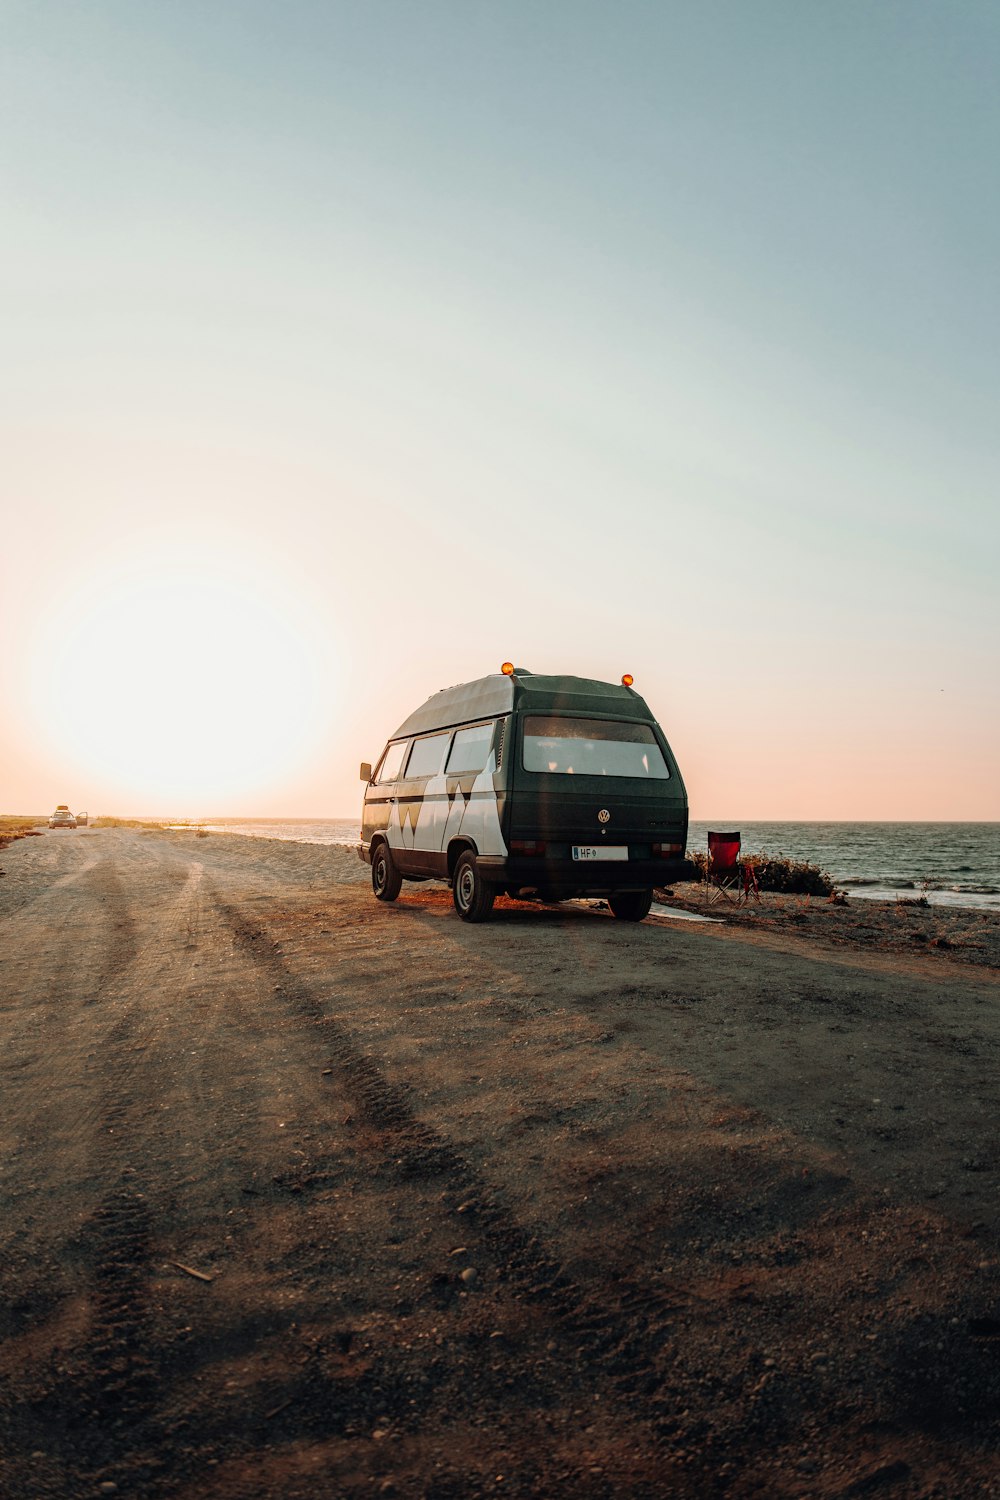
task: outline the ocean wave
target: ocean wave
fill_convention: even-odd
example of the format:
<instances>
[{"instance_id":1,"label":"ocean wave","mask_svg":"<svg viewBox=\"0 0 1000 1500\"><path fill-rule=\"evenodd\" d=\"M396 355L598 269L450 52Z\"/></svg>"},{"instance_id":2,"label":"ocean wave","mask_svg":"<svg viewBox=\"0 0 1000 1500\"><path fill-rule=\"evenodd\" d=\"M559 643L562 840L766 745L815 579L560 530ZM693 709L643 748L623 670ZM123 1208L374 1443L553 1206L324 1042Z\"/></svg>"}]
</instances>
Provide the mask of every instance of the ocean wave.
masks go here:
<instances>
[{"instance_id":1,"label":"ocean wave","mask_svg":"<svg viewBox=\"0 0 1000 1500\"><path fill-rule=\"evenodd\" d=\"M922 893L945 892L975 895L1000 895L1000 887L992 883L929 879L913 879L889 876L877 877L855 876L835 877L834 883L837 887L848 889L877 888L882 890L906 892L917 891Z\"/></svg>"},{"instance_id":2,"label":"ocean wave","mask_svg":"<svg viewBox=\"0 0 1000 1500\"><path fill-rule=\"evenodd\" d=\"M979 882L966 882L950 880L936 880L927 879L919 881L919 888L925 892L944 891L959 893L990 895L1000 894L1000 887L994 884L986 884Z\"/></svg>"}]
</instances>

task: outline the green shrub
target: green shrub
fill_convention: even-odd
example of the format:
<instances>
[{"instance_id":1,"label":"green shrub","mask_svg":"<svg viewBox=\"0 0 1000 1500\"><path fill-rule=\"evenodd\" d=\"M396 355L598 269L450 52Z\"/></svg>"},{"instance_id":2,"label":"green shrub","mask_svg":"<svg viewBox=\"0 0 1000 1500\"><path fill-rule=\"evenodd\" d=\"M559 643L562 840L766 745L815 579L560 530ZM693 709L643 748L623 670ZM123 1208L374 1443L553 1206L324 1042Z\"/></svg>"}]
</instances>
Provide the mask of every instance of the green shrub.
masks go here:
<instances>
[{"instance_id":1,"label":"green shrub","mask_svg":"<svg viewBox=\"0 0 1000 1500\"><path fill-rule=\"evenodd\" d=\"M763 853L747 856L745 862L754 868L760 889L785 893L829 896L834 889L831 877L818 866L804 861L791 860L782 856L773 857Z\"/></svg>"},{"instance_id":2,"label":"green shrub","mask_svg":"<svg viewBox=\"0 0 1000 1500\"><path fill-rule=\"evenodd\" d=\"M741 856L741 864L751 867L755 870L759 890L793 894L830 896L834 889L832 878L817 865L760 852ZM697 869L694 878L704 878L708 854L697 852L688 854L688 861Z\"/></svg>"}]
</instances>

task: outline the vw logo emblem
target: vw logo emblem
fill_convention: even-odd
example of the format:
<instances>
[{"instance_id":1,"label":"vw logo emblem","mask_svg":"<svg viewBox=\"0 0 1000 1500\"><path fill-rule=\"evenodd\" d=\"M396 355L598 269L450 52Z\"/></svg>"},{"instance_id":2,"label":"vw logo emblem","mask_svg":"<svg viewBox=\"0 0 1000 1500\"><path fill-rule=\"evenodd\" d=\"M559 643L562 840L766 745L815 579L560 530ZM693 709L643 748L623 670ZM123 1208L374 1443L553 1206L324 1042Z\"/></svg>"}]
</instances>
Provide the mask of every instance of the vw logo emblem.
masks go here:
<instances>
[{"instance_id":1,"label":"vw logo emblem","mask_svg":"<svg viewBox=\"0 0 1000 1500\"><path fill-rule=\"evenodd\" d=\"M598 813L598 821L602 824L606 824L610 822L611 815L609 810L602 808Z\"/></svg>"}]
</instances>

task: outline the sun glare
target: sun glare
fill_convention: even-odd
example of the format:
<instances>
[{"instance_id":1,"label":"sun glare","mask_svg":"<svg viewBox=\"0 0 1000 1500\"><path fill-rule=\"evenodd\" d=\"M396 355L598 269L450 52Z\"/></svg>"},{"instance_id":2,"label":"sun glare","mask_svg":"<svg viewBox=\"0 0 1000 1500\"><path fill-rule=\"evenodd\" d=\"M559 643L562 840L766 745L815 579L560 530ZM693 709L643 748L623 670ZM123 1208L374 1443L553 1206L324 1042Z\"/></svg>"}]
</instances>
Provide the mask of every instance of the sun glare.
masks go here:
<instances>
[{"instance_id":1,"label":"sun glare","mask_svg":"<svg viewBox=\"0 0 1000 1500\"><path fill-rule=\"evenodd\" d=\"M31 677L30 694L37 726L54 753L84 779L98 780L150 812L204 812L275 788L321 745L337 693L324 634L293 594L259 571L234 568L224 572L170 560L101 580L94 576L45 623Z\"/></svg>"}]
</instances>

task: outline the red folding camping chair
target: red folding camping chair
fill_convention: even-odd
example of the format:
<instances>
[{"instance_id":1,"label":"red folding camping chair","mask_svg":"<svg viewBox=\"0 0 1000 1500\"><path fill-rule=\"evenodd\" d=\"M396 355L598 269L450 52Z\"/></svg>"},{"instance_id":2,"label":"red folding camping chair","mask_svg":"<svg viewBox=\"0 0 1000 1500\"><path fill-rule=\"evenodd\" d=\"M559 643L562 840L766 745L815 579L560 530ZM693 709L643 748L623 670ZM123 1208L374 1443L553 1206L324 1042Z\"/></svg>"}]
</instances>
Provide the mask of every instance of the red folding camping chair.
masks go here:
<instances>
[{"instance_id":1,"label":"red folding camping chair","mask_svg":"<svg viewBox=\"0 0 1000 1500\"><path fill-rule=\"evenodd\" d=\"M757 879L753 866L740 861L741 836L739 832L718 832L708 831L708 855L705 868L705 895L707 903L724 899L736 905L744 904L752 898L760 901Z\"/></svg>"}]
</instances>

